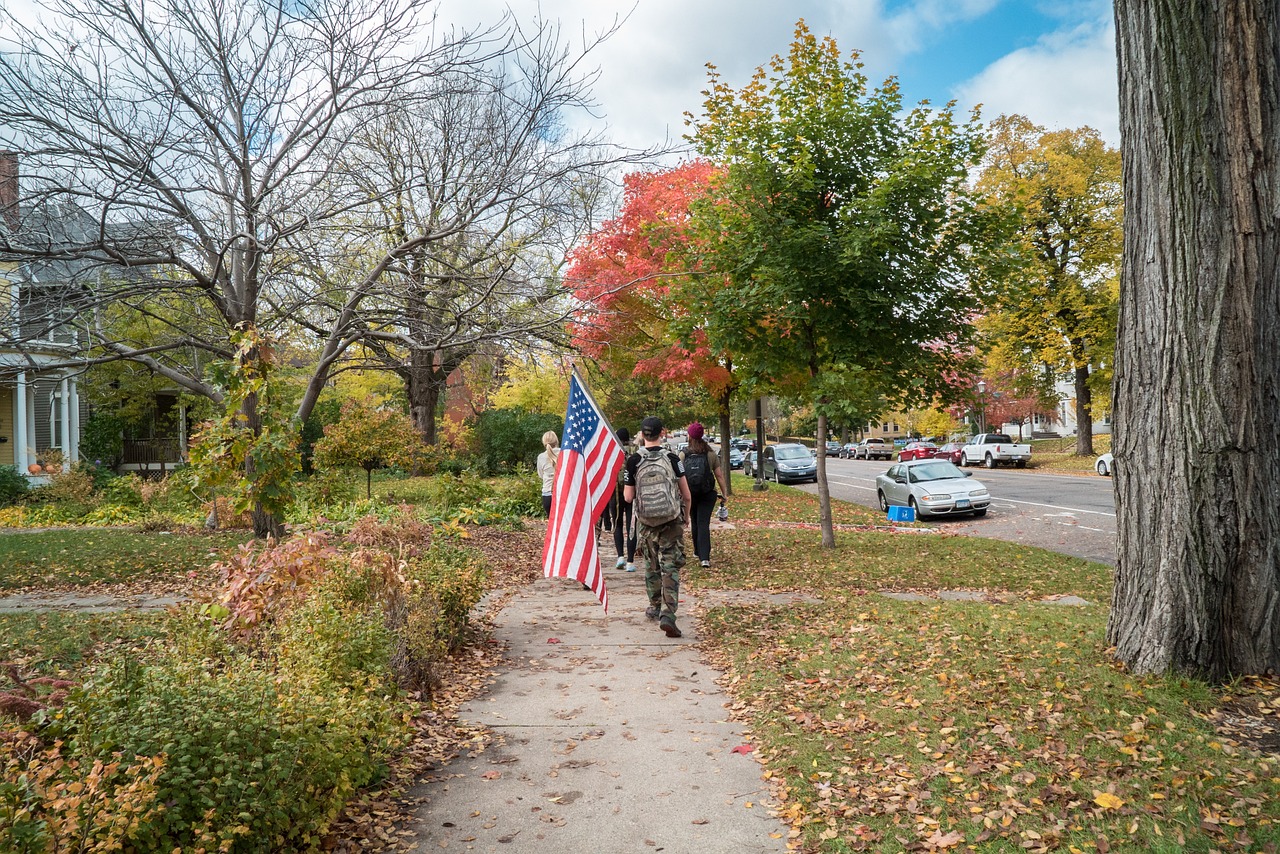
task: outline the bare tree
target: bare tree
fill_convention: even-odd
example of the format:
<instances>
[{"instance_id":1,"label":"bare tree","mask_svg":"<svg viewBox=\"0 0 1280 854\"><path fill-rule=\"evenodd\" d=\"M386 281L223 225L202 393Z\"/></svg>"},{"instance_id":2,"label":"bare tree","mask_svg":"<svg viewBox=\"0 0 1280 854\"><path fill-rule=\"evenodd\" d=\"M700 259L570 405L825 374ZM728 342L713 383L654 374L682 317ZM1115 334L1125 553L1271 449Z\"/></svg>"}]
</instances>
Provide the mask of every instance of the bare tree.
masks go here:
<instances>
[{"instance_id":1,"label":"bare tree","mask_svg":"<svg viewBox=\"0 0 1280 854\"><path fill-rule=\"evenodd\" d=\"M364 128L349 151L347 175L358 193L379 200L347 234L359 233L375 255L394 255L370 298L351 316L365 366L392 371L404 381L413 419L428 444L436 441L436 409L448 377L472 355L505 347L565 347L564 321L570 306L557 274L568 249L589 229L608 188L610 174L622 164L652 157L654 151L630 152L609 146L599 134L572 132L565 117L591 110L590 87L595 72L584 69L584 62L612 30L573 48L556 27L542 26L530 33L516 29L509 51L482 72L470 68L434 77L408 108L392 108ZM429 238L406 251L396 251L417 233Z\"/></svg>"},{"instance_id":2,"label":"bare tree","mask_svg":"<svg viewBox=\"0 0 1280 854\"><path fill-rule=\"evenodd\" d=\"M1120 659L1138 672L1183 671L1215 678L1280 671L1280 406L1280 219L1280 2L1273 0L1166 3L1116 0L1126 223L1114 394L1118 563L1108 635Z\"/></svg>"}]
</instances>

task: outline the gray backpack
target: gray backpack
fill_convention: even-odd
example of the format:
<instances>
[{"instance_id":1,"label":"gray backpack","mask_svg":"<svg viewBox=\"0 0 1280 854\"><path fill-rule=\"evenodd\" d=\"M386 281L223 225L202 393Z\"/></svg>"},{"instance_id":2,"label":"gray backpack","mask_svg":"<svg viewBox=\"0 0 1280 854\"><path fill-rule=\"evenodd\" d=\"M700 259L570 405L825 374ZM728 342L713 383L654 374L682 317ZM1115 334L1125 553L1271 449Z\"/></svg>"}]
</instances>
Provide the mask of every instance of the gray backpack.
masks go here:
<instances>
[{"instance_id":1,"label":"gray backpack","mask_svg":"<svg viewBox=\"0 0 1280 854\"><path fill-rule=\"evenodd\" d=\"M637 468L634 505L635 518L639 523L649 527L657 527L678 519L682 510L681 496L673 466L665 451L656 448L656 453L649 450L643 451Z\"/></svg>"}]
</instances>

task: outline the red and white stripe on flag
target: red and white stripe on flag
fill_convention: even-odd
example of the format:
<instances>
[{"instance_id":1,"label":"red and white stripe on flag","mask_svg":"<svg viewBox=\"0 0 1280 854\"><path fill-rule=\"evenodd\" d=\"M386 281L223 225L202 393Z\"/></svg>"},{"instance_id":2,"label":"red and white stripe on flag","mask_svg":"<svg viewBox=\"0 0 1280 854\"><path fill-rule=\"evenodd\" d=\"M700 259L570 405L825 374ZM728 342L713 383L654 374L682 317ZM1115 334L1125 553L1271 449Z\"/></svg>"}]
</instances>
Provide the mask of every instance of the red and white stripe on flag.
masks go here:
<instances>
[{"instance_id":1,"label":"red and white stripe on flag","mask_svg":"<svg viewBox=\"0 0 1280 854\"><path fill-rule=\"evenodd\" d=\"M553 497L543 556L544 576L571 578L590 586L607 613L608 601L605 579L601 569L595 534L595 523L603 513L616 483L617 474L624 463L624 452L596 404L575 374L570 379L570 391L561 446L553 488Z\"/></svg>"}]
</instances>

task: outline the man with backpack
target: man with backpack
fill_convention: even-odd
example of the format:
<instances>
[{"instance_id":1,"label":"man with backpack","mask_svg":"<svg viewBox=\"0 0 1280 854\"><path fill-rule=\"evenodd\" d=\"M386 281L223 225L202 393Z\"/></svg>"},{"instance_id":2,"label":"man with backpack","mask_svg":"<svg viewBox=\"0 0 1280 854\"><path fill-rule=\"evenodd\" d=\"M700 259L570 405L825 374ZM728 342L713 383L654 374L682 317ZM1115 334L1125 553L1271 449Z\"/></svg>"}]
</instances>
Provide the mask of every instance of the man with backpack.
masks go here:
<instances>
[{"instance_id":1,"label":"man with backpack","mask_svg":"<svg viewBox=\"0 0 1280 854\"><path fill-rule=\"evenodd\" d=\"M645 580L649 603L646 614L650 619L659 619L660 626L668 637L679 638L682 634L676 623L679 588L679 573L685 562L683 535L690 508L691 495L680 458L663 447L664 426L659 418L651 416L642 420L641 428L642 448L627 460L624 471L624 499L631 503L638 530L638 540L646 570Z\"/></svg>"}]
</instances>

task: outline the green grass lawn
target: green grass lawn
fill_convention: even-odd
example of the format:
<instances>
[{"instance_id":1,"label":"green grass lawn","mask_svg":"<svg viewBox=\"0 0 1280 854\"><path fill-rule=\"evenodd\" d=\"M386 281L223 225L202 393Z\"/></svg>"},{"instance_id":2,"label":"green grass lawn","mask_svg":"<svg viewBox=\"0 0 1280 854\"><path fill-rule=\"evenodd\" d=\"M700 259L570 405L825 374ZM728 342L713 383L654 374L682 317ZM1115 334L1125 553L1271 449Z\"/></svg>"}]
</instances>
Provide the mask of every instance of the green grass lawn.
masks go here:
<instances>
[{"instance_id":1,"label":"green grass lawn","mask_svg":"<svg viewBox=\"0 0 1280 854\"><path fill-rule=\"evenodd\" d=\"M691 587L805 591L815 601L798 605L734 605L707 610L702 648L724 670L737 717L747 724L792 829L793 843L810 852L893 851L1272 851L1280 842L1280 756L1272 745L1249 740L1250 724L1219 730L1218 709L1247 710L1263 727L1280 715L1280 682L1249 680L1221 690L1189 679L1132 678L1110 658L1104 634L1112 580L1108 567L1024 546L959 536L861 531L837 533L837 549L823 550L817 530L744 528L715 533L713 569L685 568ZM891 600L873 591L963 589L1016 594L1009 604ZM772 487L751 511L761 518L816 514L816 498ZM1076 594L1094 603L1083 608L1034 601L1054 594Z\"/></svg>"},{"instance_id":2,"label":"green grass lawn","mask_svg":"<svg viewBox=\"0 0 1280 854\"><path fill-rule=\"evenodd\" d=\"M0 590L34 587L58 588L99 583L124 583L149 579L170 578L202 570L251 536L246 530L205 534L181 534L143 533L113 529L60 529L30 533L18 531L0 535Z\"/></svg>"},{"instance_id":3,"label":"green grass lawn","mask_svg":"<svg viewBox=\"0 0 1280 854\"><path fill-rule=\"evenodd\" d=\"M1076 438L1070 437L1031 441L1032 453L1031 468L1048 472L1075 473L1087 473L1096 476L1095 465L1097 456L1111 451L1111 434L1100 434L1093 437L1094 455L1081 457L1075 454Z\"/></svg>"}]
</instances>

